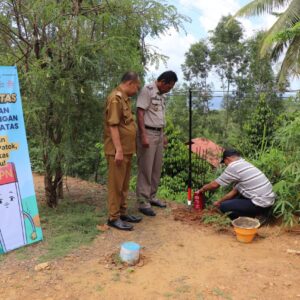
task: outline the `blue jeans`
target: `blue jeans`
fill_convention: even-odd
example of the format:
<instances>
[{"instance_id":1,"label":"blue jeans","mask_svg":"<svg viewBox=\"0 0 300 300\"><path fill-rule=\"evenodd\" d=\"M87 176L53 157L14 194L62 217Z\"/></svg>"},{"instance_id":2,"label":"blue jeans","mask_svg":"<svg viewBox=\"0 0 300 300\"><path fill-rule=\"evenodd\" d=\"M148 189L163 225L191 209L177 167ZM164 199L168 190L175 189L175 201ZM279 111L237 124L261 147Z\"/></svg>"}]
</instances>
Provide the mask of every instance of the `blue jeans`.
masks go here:
<instances>
[{"instance_id":1,"label":"blue jeans","mask_svg":"<svg viewBox=\"0 0 300 300\"><path fill-rule=\"evenodd\" d=\"M239 197L225 201L220 204L220 209L223 213L227 213L231 220L235 219L241 216L254 217L258 215L266 215L270 209L272 207L261 207L254 204L253 203L250 199L239 196Z\"/></svg>"}]
</instances>

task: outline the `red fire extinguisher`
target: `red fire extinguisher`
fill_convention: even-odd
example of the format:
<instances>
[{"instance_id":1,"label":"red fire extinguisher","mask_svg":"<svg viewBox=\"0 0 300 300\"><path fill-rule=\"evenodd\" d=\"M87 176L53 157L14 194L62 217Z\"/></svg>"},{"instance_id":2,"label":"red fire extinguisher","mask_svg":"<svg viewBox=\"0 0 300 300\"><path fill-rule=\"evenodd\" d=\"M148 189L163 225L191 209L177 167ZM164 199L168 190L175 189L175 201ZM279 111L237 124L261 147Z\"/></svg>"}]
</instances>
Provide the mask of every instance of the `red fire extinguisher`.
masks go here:
<instances>
[{"instance_id":1,"label":"red fire extinguisher","mask_svg":"<svg viewBox=\"0 0 300 300\"><path fill-rule=\"evenodd\" d=\"M204 194L199 192L200 191L195 191L194 193L193 202L193 206L195 210L203 210L205 205L205 196Z\"/></svg>"}]
</instances>

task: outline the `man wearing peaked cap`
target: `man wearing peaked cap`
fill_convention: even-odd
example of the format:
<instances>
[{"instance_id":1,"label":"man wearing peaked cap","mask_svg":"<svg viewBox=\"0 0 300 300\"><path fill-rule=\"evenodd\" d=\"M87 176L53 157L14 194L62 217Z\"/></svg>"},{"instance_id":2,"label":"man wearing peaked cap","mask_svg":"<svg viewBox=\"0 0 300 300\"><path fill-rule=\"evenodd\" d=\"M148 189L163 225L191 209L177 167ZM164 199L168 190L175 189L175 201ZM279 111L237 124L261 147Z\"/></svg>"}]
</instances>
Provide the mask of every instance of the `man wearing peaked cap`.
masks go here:
<instances>
[{"instance_id":1,"label":"man wearing peaked cap","mask_svg":"<svg viewBox=\"0 0 300 300\"><path fill-rule=\"evenodd\" d=\"M272 189L272 185L266 176L256 167L242 158L239 152L234 149L228 149L224 150L221 162L225 164L226 168L222 174L218 178L202 187L199 192L203 193L207 191L214 190L222 186L234 185L230 192L214 203L215 206L220 208L223 213L228 213L230 218L233 219L243 216L253 217L260 216L266 216L275 200L275 195Z\"/></svg>"}]
</instances>

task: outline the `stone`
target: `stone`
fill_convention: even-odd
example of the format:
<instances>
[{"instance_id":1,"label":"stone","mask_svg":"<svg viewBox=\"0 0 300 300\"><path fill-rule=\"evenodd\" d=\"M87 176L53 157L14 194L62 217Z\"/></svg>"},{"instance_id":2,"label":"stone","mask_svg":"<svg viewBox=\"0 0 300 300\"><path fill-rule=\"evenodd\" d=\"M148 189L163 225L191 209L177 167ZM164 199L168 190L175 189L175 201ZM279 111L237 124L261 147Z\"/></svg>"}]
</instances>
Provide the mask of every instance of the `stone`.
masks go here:
<instances>
[{"instance_id":1,"label":"stone","mask_svg":"<svg viewBox=\"0 0 300 300\"><path fill-rule=\"evenodd\" d=\"M47 262L39 264L34 267L34 270L37 271L49 270L50 269L50 265L49 262Z\"/></svg>"},{"instance_id":2,"label":"stone","mask_svg":"<svg viewBox=\"0 0 300 300\"><path fill-rule=\"evenodd\" d=\"M97 230L102 231L100 232L105 232L111 228L106 224L102 224L104 225L98 225L96 226Z\"/></svg>"}]
</instances>

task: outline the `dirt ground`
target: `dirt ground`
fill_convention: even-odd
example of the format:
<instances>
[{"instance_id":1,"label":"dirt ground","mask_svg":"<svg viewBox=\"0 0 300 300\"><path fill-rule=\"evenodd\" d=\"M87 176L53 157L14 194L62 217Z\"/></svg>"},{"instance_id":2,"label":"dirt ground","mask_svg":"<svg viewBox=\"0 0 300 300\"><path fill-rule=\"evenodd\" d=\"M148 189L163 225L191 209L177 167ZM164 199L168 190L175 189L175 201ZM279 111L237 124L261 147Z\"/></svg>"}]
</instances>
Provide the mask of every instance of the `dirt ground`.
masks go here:
<instances>
[{"instance_id":1,"label":"dirt ground","mask_svg":"<svg viewBox=\"0 0 300 300\"><path fill-rule=\"evenodd\" d=\"M188 217L184 220L178 217L178 206L170 202L166 209L156 209L157 217L144 217L143 221L135 226L135 230L131 232L123 232L111 229L99 234L92 244L76 250L66 257L49 262L48 268L40 271L35 271L36 261L16 259L14 252L10 253L0 264L0 299L13 300L19 299L46 300L67 299L71 300L84 299L132 300L139 299L239 299L265 300L274 299L300 299L300 256L287 250L300 250L300 235L287 233L278 226L267 226L260 228L258 237L250 244L244 244L237 241L232 230L221 232L200 223L198 218ZM105 188L75 179L68 179L68 195L86 201L102 201L105 194ZM140 263L133 267L126 267L119 262L116 255L124 241L135 241L142 246ZM42 201L42 178L35 175L35 185L39 201ZM31 246L32 251L37 251L42 243Z\"/></svg>"}]
</instances>

